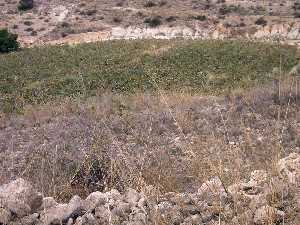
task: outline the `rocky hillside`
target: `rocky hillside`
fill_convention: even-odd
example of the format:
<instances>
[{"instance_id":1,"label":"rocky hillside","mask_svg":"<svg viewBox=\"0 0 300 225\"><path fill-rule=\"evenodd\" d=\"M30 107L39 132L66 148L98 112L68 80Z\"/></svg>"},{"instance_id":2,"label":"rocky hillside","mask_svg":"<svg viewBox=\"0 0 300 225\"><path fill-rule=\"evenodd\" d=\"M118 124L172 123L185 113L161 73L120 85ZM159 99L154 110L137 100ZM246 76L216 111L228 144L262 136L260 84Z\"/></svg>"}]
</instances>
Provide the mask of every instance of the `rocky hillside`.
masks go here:
<instances>
[{"instance_id":1,"label":"rocky hillside","mask_svg":"<svg viewBox=\"0 0 300 225\"><path fill-rule=\"evenodd\" d=\"M25 45L32 45L47 44L88 42L111 39L161 38L166 39L177 37L192 38L244 38L270 40L282 39L290 43L298 43L300 22L299 17L299 2L292 0L283 1L279 0L256 0L250 1L216 0L198 1L188 0L184 1L178 0L119 0L111 1L103 0L77 1L47 0L35 0L33 9L22 11L18 9L18 1L6 0L0 0L0 27L7 27L12 31L19 34L21 42Z\"/></svg>"},{"instance_id":2,"label":"rocky hillside","mask_svg":"<svg viewBox=\"0 0 300 225\"><path fill-rule=\"evenodd\" d=\"M36 191L29 183L21 178L0 187L0 224L7 225L31 225L36 224L51 225L68 224L66 225L97 224L143 225L148 224L178 224L182 225L227 224L237 225L244 224L254 224L258 225L269 224L278 224L297 225L300 220L300 154L292 153L287 157L280 160L276 166L276 174L268 174L263 170L257 170L252 172L250 177L247 181L233 184L226 188L217 176L202 184L196 192L190 193L169 193L161 195L151 186L145 188L141 192L131 189L121 193L113 189L106 193L96 192L91 193L85 200L76 195L66 204L57 203L54 198L44 196Z\"/></svg>"}]
</instances>

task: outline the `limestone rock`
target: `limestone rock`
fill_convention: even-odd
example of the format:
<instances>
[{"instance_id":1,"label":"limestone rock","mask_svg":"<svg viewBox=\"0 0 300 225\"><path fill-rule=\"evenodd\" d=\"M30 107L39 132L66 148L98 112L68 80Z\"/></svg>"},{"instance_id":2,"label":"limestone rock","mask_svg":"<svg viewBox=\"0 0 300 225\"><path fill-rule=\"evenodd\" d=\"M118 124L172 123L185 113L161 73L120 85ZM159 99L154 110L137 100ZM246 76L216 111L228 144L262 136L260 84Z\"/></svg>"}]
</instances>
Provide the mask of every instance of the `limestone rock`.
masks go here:
<instances>
[{"instance_id":1,"label":"limestone rock","mask_svg":"<svg viewBox=\"0 0 300 225\"><path fill-rule=\"evenodd\" d=\"M67 223L70 218L76 218L84 214L83 203L80 197L79 196L75 196L70 200L69 204L59 204L50 208L44 210L41 216L41 220L45 225L56 224Z\"/></svg>"},{"instance_id":2,"label":"limestone rock","mask_svg":"<svg viewBox=\"0 0 300 225\"><path fill-rule=\"evenodd\" d=\"M100 205L104 205L108 200L106 194L99 192L93 192L87 197L84 204L85 204L85 209L88 210L92 210L96 208L96 207Z\"/></svg>"},{"instance_id":3,"label":"limestone rock","mask_svg":"<svg viewBox=\"0 0 300 225\"><path fill-rule=\"evenodd\" d=\"M42 210L54 207L58 205L58 204L55 200L54 198L50 197L46 197L44 198L43 199L42 209L44 209Z\"/></svg>"},{"instance_id":4,"label":"limestone rock","mask_svg":"<svg viewBox=\"0 0 300 225\"><path fill-rule=\"evenodd\" d=\"M18 217L22 217L27 215L33 212L41 206L42 202L42 197L31 185L31 184L20 178L8 184L5 184L0 187L0 206L9 210L13 213Z\"/></svg>"}]
</instances>

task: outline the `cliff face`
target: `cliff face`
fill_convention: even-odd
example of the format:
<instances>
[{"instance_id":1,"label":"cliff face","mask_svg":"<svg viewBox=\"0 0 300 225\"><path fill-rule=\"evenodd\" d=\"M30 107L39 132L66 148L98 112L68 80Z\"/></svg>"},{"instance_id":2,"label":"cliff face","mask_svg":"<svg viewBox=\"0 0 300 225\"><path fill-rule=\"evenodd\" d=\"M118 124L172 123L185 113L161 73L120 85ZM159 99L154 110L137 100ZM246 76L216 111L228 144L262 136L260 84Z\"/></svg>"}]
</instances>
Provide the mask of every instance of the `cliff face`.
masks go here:
<instances>
[{"instance_id":1,"label":"cliff face","mask_svg":"<svg viewBox=\"0 0 300 225\"><path fill-rule=\"evenodd\" d=\"M155 187L146 187L140 192L129 188L123 194L114 189L105 193L93 192L85 200L76 195L67 204L60 204L50 197L43 197L27 182L21 178L0 187L0 224L8 225L22 225L42 224L47 225L62 224L75 225L84 224L133 224L137 225L150 224L179 224L183 225L194 224L232 224L236 225L243 224L287 224L294 225L298 224L300 217L300 198L299 194L300 182L300 154L292 153L287 157L280 160L276 166L276 170L272 175L262 170L253 171L249 179L243 182L238 182L226 188L217 176L201 185L197 191L192 193L169 193L161 195Z\"/></svg>"},{"instance_id":2,"label":"cliff face","mask_svg":"<svg viewBox=\"0 0 300 225\"><path fill-rule=\"evenodd\" d=\"M22 39L24 45L61 44L65 43L73 44L102 41L107 40L130 39L171 39L175 38L194 39L241 39L253 41L259 41L278 42L291 45L296 45L300 44L300 23L279 23L258 27L250 27L246 28L236 27L229 27L222 24L205 26L205 27L197 25L193 27L189 26L173 26L175 27L162 26L155 28L132 26L126 27L118 26L109 28L103 31L100 31L75 34L71 34L66 37L53 40L48 40L30 39L26 38Z\"/></svg>"},{"instance_id":3,"label":"cliff face","mask_svg":"<svg viewBox=\"0 0 300 225\"><path fill-rule=\"evenodd\" d=\"M180 37L187 38L191 38L216 39L243 38L253 40L267 40L274 41L279 40L287 42L297 42L300 37L300 23L279 23L277 24L269 25L262 27L254 27L246 29L239 28L233 27L227 27L222 24L216 26L200 27L201 26L189 27L180 26L174 27L143 28L141 28L132 26L127 28L119 27L112 28L111 32L110 39L128 39L151 38L168 39Z\"/></svg>"}]
</instances>

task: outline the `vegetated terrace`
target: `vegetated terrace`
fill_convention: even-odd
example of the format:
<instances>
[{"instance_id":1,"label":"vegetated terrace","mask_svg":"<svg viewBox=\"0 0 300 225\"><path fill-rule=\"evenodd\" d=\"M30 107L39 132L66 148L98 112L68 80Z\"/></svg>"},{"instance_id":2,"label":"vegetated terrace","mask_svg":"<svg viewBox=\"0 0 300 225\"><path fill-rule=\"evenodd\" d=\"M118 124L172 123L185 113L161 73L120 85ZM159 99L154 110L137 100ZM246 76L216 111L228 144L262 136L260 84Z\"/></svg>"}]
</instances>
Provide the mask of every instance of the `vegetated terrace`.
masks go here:
<instances>
[{"instance_id":1,"label":"vegetated terrace","mask_svg":"<svg viewBox=\"0 0 300 225\"><path fill-rule=\"evenodd\" d=\"M211 40L207 41L175 40L168 41L158 40L138 40L136 41L112 41L72 46L54 46L26 49L15 53L0 55L0 99L1 111L8 112L19 111L27 104L41 103L67 96L81 96L88 97L104 91L131 93L139 91L168 90L185 91L193 93L211 94L215 95L227 93L231 90L247 88L274 79L274 68L281 68L283 74L292 68L297 62L298 55L295 49L291 47L240 41L217 41Z\"/></svg>"}]
</instances>

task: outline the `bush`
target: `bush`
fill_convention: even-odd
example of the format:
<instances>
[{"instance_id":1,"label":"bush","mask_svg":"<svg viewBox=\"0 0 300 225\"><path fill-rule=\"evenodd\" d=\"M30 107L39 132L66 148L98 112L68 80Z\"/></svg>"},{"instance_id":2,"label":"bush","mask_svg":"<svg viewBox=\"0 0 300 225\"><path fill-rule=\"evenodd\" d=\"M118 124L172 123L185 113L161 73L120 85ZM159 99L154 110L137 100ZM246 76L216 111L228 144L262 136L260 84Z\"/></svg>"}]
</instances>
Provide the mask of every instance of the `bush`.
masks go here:
<instances>
[{"instance_id":1,"label":"bush","mask_svg":"<svg viewBox=\"0 0 300 225\"><path fill-rule=\"evenodd\" d=\"M156 5L156 3L152 1L147 1L144 5L144 7L150 8L151 7L155 7Z\"/></svg>"},{"instance_id":2,"label":"bush","mask_svg":"<svg viewBox=\"0 0 300 225\"><path fill-rule=\"evenodd\" d=\"M17 37L19 37L15 34L9 33L7 29L4 29L0 30L0 53L7 53L12 51L16 51L19 47L19 42L18 44Z\"/></svg>"},{"instance_id":3,"label":"bush","mask_svg":"<svg viewBox=\"0 0 300 225\"><path fill-rule=\"evenodd\" d=\"M204 21L208 18L204 15L196 15L198 16L193 16L193 19L201 21Z\"/></svg>"},{"instance_id":4,"label":"bush","mask_svg":"<svg viewBox=\"0 0 300 225\"><path fill-rule=\"evenodd\" d=\"M18 9L23 11L32 9L34 5L34 4L33 0L20 0L19 3Z\"/></svg>"},{"instance_id":5,"label":"bush","mask_svg":"<svg viewBox=\"0 0 300 225\"><path fill-rule=\"evenodd\" d=\"M262 17L261 17L255 21L256 26L257 25L266 26L267 25L267 21Z\"/></svg>"},{"instance_id":6,"label":"bush","mask_svg":"<svg viewBox=\"0 0 300 225\"><path fill-rule=\"evenodd\" d=\"M156 17L148 18L145 19L144 23L148 24L150 27L156 27L161 25L162 23L161 18L157 16Z\"/></svg>"}]
</instances>

